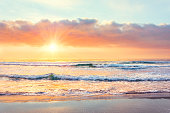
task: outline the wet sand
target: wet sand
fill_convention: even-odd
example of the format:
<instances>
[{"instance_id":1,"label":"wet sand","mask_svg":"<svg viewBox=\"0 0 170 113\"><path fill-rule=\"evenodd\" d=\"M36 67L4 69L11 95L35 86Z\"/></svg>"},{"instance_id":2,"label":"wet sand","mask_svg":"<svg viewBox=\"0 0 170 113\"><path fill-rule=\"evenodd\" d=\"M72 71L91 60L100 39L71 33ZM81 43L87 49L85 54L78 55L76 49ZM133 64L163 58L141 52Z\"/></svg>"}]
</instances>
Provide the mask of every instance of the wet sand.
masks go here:
<instances>
[{"instance_id":1,"label":"wet sand","mask_svg":"<svg viewBox=\"0 0 170 113\"><path fill-rule=\"evenodd\" d=\"M0 113L170 113L170 93L151 93L153 94L147 93L149 94L134 94L118 95L114 95L82 96L24 96L18 95L4 96L0 96Z\"/></svg>"},{"instance_id":2,"label":"wet sand","mask_svg":"<svg viewBox=\"0 0 170 113\"><path fill-rule=\"evenodd\" d=\"M0 103L0 113L170 113L170 99L146 99L148 98L140 99L127 99L123 98L125 99L105 99L81 100L82 101L74 100L49 102L20 102L4 103Z\"/></svg>"},{"instance_id":3,"label":"wet sand","mask_svg":"<svg viewBox=\"0 0 170 113\"><path fill-rule=\"evenodd\" d=\"M143 94L130 94L114 95L102 95L86 96L52 96L44 95L34 96L28 95L26 96L22 95L18 95L0 96L0 102L5 103L22 102L46 102L63 101L80 100L101 100L105 99L103 100L116 99L169 99L170 101L170 93L147 93Z\"/></svg>"}]
</instances>

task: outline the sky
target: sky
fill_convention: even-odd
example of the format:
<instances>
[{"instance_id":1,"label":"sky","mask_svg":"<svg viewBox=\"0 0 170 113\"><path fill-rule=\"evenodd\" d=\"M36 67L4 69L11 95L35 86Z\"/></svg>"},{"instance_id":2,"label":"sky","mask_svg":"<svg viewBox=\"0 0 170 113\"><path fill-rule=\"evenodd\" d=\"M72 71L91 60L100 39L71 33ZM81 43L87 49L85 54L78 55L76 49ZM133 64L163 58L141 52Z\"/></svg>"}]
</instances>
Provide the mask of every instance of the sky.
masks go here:
<instances>
[{"instance_id":1,"label":"sky","mask_svg":"<svg viewBox=\"0 0 170 113\"><path fill-rule=\"evenodd\" d=\"M102 22L103 21L114 21L120 23L141 23L150 24L150 23L154 24L169 23L170 17L170 6L169 8L170 1L168 0L0 0L0 14L1 20L14 20L18 19L27 20L34 22L36 22L42 19L49 19L55 21L55 20L66 19L88 18L93 18L97 19Z\"/></svg>"},{"instance_id":2,"label":"sky","mask_svg":"<svg viewBox=\"0 0 170 113\"><path fill-rule=\"evenodd\" d=\"M65 60L69 59L86 60L93 60L97 59L110 60L147 59L169 59L170 54L169 49L170 51L170 1L168 0L112 0L57 0L0 0L0 57L1 61L7 60L14 61L19 61L25 59L29 60L34 59L39 60L43 59L54 60Z\"/></svg>"}]
</instances>

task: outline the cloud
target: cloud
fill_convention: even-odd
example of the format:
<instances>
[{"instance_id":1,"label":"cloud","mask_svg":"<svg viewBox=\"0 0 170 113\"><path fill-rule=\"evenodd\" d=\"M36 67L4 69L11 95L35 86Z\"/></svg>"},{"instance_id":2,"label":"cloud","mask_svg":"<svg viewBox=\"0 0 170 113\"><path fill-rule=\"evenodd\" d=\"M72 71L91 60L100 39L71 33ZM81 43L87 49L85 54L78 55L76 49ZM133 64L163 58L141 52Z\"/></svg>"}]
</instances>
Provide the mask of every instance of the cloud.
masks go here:
<instances>
[{"instance_id":1,"label":"cloud","mask_svg":"<svg viewBox=\"0 0 170 113\"><path fill-rule=\"evenodd\" d=\"M0 24L0 44L7 44L9 45L14 44L16 45L21 44L25 44L33 46L41 46L52 41L56 41L55 42L66 46L81 47L124 47L143 48L170 49L170 25L168 24L159 25L149 24L145 24L141 25L137 24L121 24L113 22L112 22L108 24L99 24L97 20L95 19L78 19L76 20L63 20L52 22L48 20L43 20L37 23L31 23L27 21L1 21Z\"/></svg>"}]
</instances>

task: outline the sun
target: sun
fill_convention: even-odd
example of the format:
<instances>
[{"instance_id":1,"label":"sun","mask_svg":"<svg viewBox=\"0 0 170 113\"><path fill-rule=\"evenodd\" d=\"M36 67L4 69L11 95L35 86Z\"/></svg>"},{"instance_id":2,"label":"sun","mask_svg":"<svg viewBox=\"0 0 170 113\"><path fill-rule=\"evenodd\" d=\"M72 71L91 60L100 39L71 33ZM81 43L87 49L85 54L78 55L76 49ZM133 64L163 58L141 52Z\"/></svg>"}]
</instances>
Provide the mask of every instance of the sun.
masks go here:
<instances>
[{"instance_id":1,"label":"sun","mask_svg":"<svg viewBox=\"0 0 170 113\"><path fill-rule=\"evenodd\" d=\"M51 43L48 47L48 51L52 52L56 52L58 49L58 48L57 44L53 43Z\"/></svg>"},{"instance_id":2,"label":"sun","mask_svg":"<svg viewBox=\"0 0 170 113\"><path fill-rule=\"evenodd\" d=\"M61 46L57 44L59 43L54 42L52 42L44 45L40 48L42 52L55 53L61 51L62 48L60 48Z\"/></svg>"}]
</instances>

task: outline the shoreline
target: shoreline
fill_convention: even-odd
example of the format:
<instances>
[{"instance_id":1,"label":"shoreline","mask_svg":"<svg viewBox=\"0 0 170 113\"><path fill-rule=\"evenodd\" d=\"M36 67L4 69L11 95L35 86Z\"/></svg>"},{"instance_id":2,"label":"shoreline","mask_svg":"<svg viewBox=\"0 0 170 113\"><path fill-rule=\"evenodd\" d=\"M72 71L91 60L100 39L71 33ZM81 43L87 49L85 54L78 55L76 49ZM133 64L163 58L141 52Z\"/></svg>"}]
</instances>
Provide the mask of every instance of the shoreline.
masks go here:
<instances>
[{"instance_id":1,"label":"shoreline","mask_svg":"<svg viewBox=\"0 0 170 113\"><path fill-rule=\"evenodd\" d=\"M4 96L0 96L0 103L5 103L22 102L47 102L64 101L74 101L78 100L76 101L87 100L103 100L120 99L170 99L170 93L147 93L145 94L131 94L115 95L99 95L83 96L55 96L41 95L37 96L25 95L14 95Z\"/></svg>"}]
</instances>

